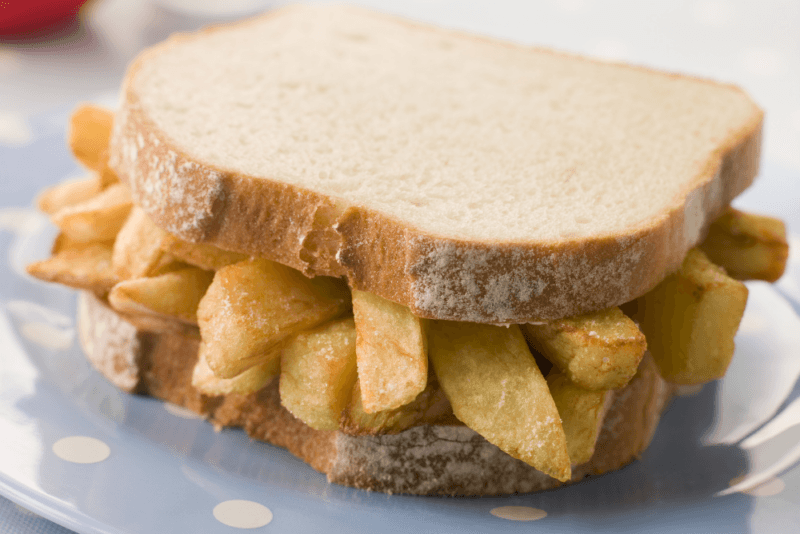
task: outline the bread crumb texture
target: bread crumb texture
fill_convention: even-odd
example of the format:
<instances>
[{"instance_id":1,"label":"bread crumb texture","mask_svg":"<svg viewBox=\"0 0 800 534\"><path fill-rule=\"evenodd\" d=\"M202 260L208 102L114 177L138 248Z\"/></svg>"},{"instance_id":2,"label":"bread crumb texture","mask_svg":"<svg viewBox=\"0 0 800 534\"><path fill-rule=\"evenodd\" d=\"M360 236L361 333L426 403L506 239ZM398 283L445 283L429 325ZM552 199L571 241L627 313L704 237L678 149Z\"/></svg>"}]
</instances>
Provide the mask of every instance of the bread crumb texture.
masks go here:
<instances>
[{"instance_id":1,"label":"bread crumb texture","mask_svg":"<svg viewBox=\"0 0 800 534\"><path fill-rule=\"evenodd\" d=\"M348 8L295 8L283 15L177 42L142 65L135 83L144 107L160 129L186 153L221 168L295 184L371 206L432 232L478 239L516 240L521 239L555 240L563 237L615 233L662 210L685 185L682 177L699 175L733 123L746 122L754 107L741 92L712 84L553 53L531 53L531 49L432 31ZM164 173L174 172L174 167L164 165ZM200 57L206 68L196 68Z\"/></svg>"},{"instance_id":2,"label":"bread crumb texture","mask_svg":"<svg viewBox=\"0 0 800 534\"><path fill-rule=\"evenodd\" d=\"M128 73L123 104L111 143L111 165L132 187L136 201L164 228L192 241L207 240L227 249L270 257L311 274L348 275L353 286L404 304L420 316L496 323L558 317L615 305L645 292L677 266L687 250L701 239L711 219L754 179L762 112L736 87L440 30L352 7L332 6L291 6L241 24L176 37L142 54ZM347 233L352 217L362 218L361 233ZM385 251L399 242L394 258Z\"/></svg>"}]
</instances>

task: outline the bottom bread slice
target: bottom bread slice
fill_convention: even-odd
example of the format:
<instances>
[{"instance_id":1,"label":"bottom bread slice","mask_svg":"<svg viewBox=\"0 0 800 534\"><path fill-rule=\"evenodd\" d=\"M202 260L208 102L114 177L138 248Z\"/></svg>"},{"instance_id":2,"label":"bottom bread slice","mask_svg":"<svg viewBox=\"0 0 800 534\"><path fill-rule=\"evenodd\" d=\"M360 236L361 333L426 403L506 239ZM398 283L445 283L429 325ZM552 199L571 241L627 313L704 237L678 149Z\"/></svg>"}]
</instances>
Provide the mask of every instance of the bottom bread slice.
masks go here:
<instances>
[{"instance_id":1,"label":"bottom bread slice","mask_svg":"<svg viewBox=\"0 0 800 534\"><path fill-rule=\"evenodd\" d=\"M206 417L217 427L231 426L243 428L251 437L283 447L326 475L330 482L364 489L393 493L453 495L494 495L541 490L556 487L562 483L511 457L465 426L417 426L396 434L372 436L351 436L341 432L313 430L281 406L277 380L258 392L248 395L233 394L215 398L202 394L191 386L191 375L197 359L199 339L173 334L157 334L139 331L91 293L83 293L79 300L79 338L90 363L116 386L128 392L146 394L186 407ZM573 467L573 482L622 467L639 455L651 441L661 415L675 389L659 376L652 358L647 354L634 378L625 388L613 392L593 456L589 462Z\"/></svg>"}]
</instances>

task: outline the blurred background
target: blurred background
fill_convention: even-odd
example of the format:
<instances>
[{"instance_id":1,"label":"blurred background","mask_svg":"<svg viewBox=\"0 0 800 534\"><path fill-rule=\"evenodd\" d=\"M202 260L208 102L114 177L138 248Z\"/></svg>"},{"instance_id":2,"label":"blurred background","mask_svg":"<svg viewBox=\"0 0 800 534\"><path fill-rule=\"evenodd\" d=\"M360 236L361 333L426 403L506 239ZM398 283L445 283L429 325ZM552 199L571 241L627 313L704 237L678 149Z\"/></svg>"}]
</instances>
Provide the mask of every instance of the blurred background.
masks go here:
<instances>
[{"instance_id":1,"label":"blurred background","mask_svg":"<svg viewBox=\"0 0 800 534\"><path fill-rule=\"evenodd\" d=\"M626 62L733 83L744 88L766 111L761 181L736 202L751 208L783 217L796 236L800 225L800 0L684 0L662 1L612 0L483 0L365 0L349 2L418 20L527 44L546 46L614 61ZM114 108L126 66L139 51L177 31L189 31L211 24L231 21L280 6L283 2L264 0L0 0L0 207L29 206L37 191L47 184L82 174L62 141L68 115L77 103L87 100ZM68 532L0 498L0 532Z\"/></svg>"}]
</instances>

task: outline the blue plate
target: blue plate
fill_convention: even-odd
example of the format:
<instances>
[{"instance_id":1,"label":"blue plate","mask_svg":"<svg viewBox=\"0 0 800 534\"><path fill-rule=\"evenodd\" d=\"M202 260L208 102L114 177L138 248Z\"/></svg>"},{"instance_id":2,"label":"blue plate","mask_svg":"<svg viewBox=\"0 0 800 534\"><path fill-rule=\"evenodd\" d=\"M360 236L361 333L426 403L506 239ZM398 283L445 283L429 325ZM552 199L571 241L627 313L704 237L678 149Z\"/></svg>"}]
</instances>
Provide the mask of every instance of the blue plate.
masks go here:
<instances>
[{"instance_id":1,"label":"blue plate","mask_svg":"<svg viewBox=\"0 0 800 534\"><path fill-rule=\"evenodd\" d=\"M800 390L800 319L787 299L767 284L750 283L750 300L737 341L737 353L727 377L675 400L663 419L653 442L640 460L619 471L551 492L495 498L432 498L370 493L337 486L285 451L250 439L240 430L217 432L206 422L181 409L149 398L123 394L108 383L87 364L77 344L74 323L75 293L63 288L40 283L23 274L25 263L45 256L54 231L44 217L28 209L0 209L0 247L10 260L0 266L0 460L0 492L13 501L79 533L230 533L238 530L223 522L260 527L265 532L489 532L498 530L564 532L675 532L783 532L800 519Z\"/></svg>"}]
</instances>

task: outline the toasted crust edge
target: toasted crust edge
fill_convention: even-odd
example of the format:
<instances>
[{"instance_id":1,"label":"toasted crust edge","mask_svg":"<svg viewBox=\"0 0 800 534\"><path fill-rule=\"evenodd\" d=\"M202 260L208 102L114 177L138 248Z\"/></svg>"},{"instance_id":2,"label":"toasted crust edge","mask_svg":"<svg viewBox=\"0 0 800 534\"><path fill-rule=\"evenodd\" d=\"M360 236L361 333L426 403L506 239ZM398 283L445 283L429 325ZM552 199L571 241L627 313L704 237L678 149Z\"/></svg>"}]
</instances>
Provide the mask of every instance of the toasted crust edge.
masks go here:
<instances>
[{"instance_id":1,"label":"toasted crust edge","mask_svg":"<svg viewBox=\"0 0 800 534\"><path fill-rule=\"evenodd\" d=\"M138 331L93 294L84 291L80 298L79 330L81 343L91 364L113 383L126 390L143 393L186 407L206 417L215 425L242 427L252 437L283 447L328 477L330 482L363 489L393 493L455 495L493 495L537 491L561 486L560 482L507 455L468 428L461 426L419 426L394 435L372 436L351 436L338 432L312 430L281 406L276 382L252 395L205 396L191 386L191 373L197 358L198 340L174 334L152 334ZM636 377L623 389L615 391L600 432L595 454L590 461L573 469L573 482L622 467L639 455L650 443L661 415L675 389L660 378L650 357L644 360ZM117 378L122 370L125 376L135 378L120 382Z\"/></svg>"},{"instance_id":2,"label":"toasted crust edge","mask_svg":"<svg viewBox=\"0 0 800 534\"><path fill-rule=\"evenodd\" d=\"M265 257L300 270L308 275L347 276L351 286L408 306L416 315L428 318L501 324L561 318L621 304L645 293L679 266L687 251L702 240L712 220L753 181L758 170L763 113L754 104L751 119L719 144L721 149L710 156L702 170L662 213L621 234L547 244L539 243L487 243L433 236L377 211L355 206L343 210L337 199L295 186L223 170L185 156L148 118L131 83L140 65L163 47L170 46L170 41L144 52L129 68L124 89L124 103L116 118L110 146L111 166L131 188L135 200L159 226L186 240L211 243L228 250ZM293 8L283 8L266 16L277 17ZM497 284L498 280L514 280L508 284ZM177 41L193 38L179 35Z\"/></svg>"}]
</instances>

